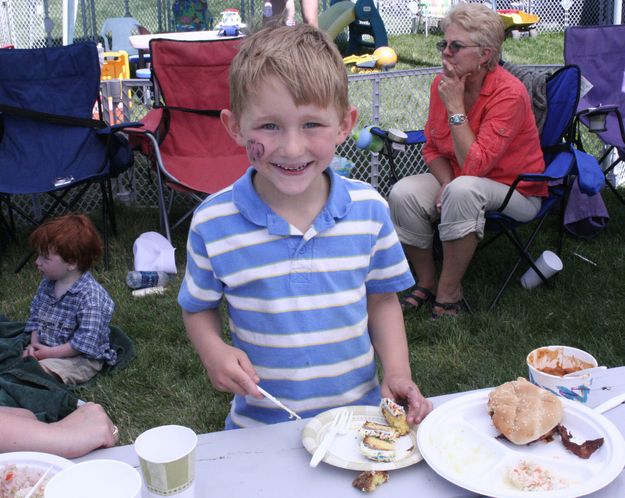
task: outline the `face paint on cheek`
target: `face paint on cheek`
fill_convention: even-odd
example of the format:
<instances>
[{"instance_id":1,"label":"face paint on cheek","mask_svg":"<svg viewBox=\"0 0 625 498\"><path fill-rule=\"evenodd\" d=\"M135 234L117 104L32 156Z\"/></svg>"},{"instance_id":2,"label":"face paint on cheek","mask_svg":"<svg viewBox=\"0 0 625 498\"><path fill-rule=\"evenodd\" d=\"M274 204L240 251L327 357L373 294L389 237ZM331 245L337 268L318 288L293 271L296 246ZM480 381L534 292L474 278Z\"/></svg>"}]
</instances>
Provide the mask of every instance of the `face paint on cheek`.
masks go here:
<instances>
[{"instance_id":1,"label":"face paint on cheek","mask_svg":"<svg viewBox=\"0 0 625 498\"><path fill-rule=\"evenodd\" d=\"M263 144L256 141L257 140L249 139L246 144L246 149L249 160L253 162L259 161L263 157L265 152Z\"/></svg>"}]
</instances>

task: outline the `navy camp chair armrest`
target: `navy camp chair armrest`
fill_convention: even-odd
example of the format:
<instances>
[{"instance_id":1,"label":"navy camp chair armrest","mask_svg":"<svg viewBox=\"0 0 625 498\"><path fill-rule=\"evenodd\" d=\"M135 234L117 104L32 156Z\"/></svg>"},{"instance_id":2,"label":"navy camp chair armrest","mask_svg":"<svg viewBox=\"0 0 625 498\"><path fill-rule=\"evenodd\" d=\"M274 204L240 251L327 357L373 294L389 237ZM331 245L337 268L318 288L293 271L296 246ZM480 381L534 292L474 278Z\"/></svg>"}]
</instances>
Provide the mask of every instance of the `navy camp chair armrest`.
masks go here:
<instances>
[{"instance_id":1,"label":"navy camp chair armrest","mask_svg":"<svg viewBox=\"0 0 625 498\"><path fill-rule=\"evenodd\" d=\"M407 138L404 144L409 145L414 145L426 142L424 131L422 130L415 130L413 131L406 131ZM378 136L382 138L387 138L387 131L382 129L378 127L371 127L371 133Z\"/></svg>"},{"instance_id":2,"label":"navy camp chair armrest","mask_svg":"<svg viewBox=\"0 0 625 498\"><path fill-rule=\"evenodd\" d=\"M557 154L546 168L542 176L546 179L550 181L563 179L564 178L571 173L575 163L575 157L572 151L565 151Z\"/></svg>"},{"instance_id":3,"label":"navy camp chair armrest","mask_svg":"<svg viewBox=\"0 0 625 498\"><path fill-rule=\"evenodd\" d=\"M496 209L497 213L503 211L507 206L510 199L518 184L523 181L530 182L544 182L561 180L571 173L574 165L574 155L570 152L567 151L558 153L552 161L547 167L544 173L540 173L524 174L518 175L510 186L509 190L500 207Z\"/></svg>"}]
</instances>

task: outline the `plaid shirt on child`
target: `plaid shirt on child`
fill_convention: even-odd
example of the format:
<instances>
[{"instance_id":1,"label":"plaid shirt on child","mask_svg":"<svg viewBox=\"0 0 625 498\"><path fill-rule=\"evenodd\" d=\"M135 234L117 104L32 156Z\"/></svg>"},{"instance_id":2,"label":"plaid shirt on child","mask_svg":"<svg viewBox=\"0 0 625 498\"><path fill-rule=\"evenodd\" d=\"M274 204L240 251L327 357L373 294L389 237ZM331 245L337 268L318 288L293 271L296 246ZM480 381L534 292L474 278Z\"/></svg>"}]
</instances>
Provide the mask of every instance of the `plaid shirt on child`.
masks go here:
<instances>
[{"instance_id":1,"label":"plaid shirt on child","mask_svg":"<svg viewBox=\"0 0 625 498\"><path fill-rule=\"evenodd\" d=\"M116 364L117 354L110 346L109 338L110 334L109 326L115 305L108 293L93 277L88 270L70 287L64 295L57 299L54 294L55 281L43 279L33 300L30 311L30 316L25 327L25 332L30 333L37 330L40 343L52 347L69 342L73 348L88 358L105 361L109 365Z\"/></svg>"}]
</instances>

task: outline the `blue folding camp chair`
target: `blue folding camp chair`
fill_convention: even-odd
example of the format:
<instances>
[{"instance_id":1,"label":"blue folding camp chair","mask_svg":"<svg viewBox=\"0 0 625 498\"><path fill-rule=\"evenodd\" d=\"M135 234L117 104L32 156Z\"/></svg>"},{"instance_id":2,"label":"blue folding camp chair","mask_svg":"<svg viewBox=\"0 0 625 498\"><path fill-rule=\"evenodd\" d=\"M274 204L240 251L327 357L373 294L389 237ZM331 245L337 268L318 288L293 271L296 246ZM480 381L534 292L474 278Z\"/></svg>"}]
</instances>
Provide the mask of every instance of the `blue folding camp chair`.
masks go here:
<instances>
[{"instance_id":1,"label":"blue folding camp chair","mask_svg":"<svg viewBox=\"0 0 625 498\"><path fill-rule=\"evenodd\" d=\"M570 135L579 97L580 81L580 70L575 66L567 66L558 70L546 79L546 94L547 106L545 122L541 135L541 140L546 166L545 171L541 174L520 174L513 183L503 203L497 210L486 213L486 228L493 236L481 244L480 248L486 247L501 235L505 235L512 243L517 250L518 256L490 305L489 310L494 309L522 261L527 263L548 286L550 283L536 266L529 250L548 216L558 206L565 206L570 186L570 175L576 172L575 167L579 151L574 150L570 142ZM527 222L520 222L502 213L519 182L549 182L549 196L543 200L541 209L533 219ZM419 145L425 143L425 134L421 131L410 131L398 141L396 133L373 127L370 132L383 140L381 154L388 158L392 176L397 180L397 173L394 166L394 159L407 146ZM524 239L519 234L517 228L533 223L534 228L530 235ZM561 252L564 230L561 218L557 254ZM565 209L560 209L561 217Z\"/></svg>"},{"instance_id":2,"label":"blue folding camp chair","mask_svg":"<svg viewBox=\"0 0 625 498\"><path fill-rule=\"evenodd\" d=\"M102 200L102 230L105 244L104 263L108 267L108 224L116 231L110 179L131 166L133 157L125 137L119 131L129 124L107 126L102 117L102 108L99 95L100 71L96 45L91 42L61 47L0 51L0 164L0 209L4 205L14 232L16 214L35 226L51 215L75 210L82 197L92 184L99 184ZM48 194L36 197L41 202L42 213L32 212L16 201L16 197L25 194ZM92 119L94 105L97 101L98 119ZM16 271L26 263L26 257Z\"/></svg>"},{"instance_id":3,"label":"blue folding camp chair","mask_svg":"<svg viewBox=\"0 0 625 498\"><path fill-rule=\"evenodd\" d=\"M625 162L625 124L623 118L625 111L625 25L610 25L608 26L587 26L566 28L564 42L564 57L567 64L575 64L579 66L583 77L590 85L590 90L581 97L578 107L579 121L599 137L605 146L603 153L599 159L599 163L603 164L608 157L612 157L612 162L605 167L604 172L606 179L605 183L621 202L625 205L625 199L607 178L618 164ZM610 155L616 151L615 157Z\"/></svg>"}]
</instances>

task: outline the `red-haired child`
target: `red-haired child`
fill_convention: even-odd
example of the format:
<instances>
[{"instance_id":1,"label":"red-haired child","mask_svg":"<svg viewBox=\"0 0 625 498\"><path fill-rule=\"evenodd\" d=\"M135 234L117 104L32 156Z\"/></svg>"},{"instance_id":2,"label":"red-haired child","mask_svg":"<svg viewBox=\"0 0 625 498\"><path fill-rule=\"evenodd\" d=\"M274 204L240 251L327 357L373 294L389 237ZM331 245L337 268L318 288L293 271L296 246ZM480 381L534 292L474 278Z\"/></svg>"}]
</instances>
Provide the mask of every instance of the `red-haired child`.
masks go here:
<instances>
[{"instance_id":1,"label":"red-haired child","mask_svg":"<svg viewBox=\"0 0 625 498\"><path fill-rule=\"evenodd\" d=\"M44 370L67 384L77 384L85 382L97 374L105 364L112 365L116 363L117 353L111 348L109 325L115 306L109 294L94 278L89 270L102 252L102 241L92 222L83 215L67 215L47 221L30 235L29 244L38 254L35 264L43 279L31 304L30 315L24 331L31 334L31 342L22 355L36 358Z\"/></svg>"}]
</instances>

